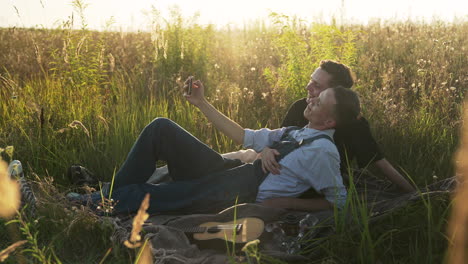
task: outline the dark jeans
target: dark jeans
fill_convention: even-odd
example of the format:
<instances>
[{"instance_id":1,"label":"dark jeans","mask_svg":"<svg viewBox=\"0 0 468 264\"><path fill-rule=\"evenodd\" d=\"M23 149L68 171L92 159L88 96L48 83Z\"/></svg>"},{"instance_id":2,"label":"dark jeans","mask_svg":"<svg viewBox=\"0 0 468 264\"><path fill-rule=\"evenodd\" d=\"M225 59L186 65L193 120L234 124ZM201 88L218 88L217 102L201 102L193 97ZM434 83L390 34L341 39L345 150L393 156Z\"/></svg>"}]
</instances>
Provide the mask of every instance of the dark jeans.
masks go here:
<instances>
[{"instance_id":1,"label":"dark jeans","mask_svg":"<svg viewBox=\"0 0 468 264\"><path fill-rule=\"evenodd\" d=\"M260 175L254 165L246 164L226 170L225 166L228 162L218 153L196 138L171 120L163 118L157 118L145 127L129 153L127 158L115 177L114 190L111 196L117 203L114 209L114 213L136 212L146 193L150 193L150 202L149 213L164 212L180 212L189 213L215 211L231 206L236 202L254 202L259 185L263 179L264 175ZM162 160L167 162L169 173L173 181L167 183L153 184L145 183L154 172L157 160ZM89 197L95 206L102 200L100 192L95 192ZM107 198L109 194L104 194Z\"/></svg>"}]
</instances>

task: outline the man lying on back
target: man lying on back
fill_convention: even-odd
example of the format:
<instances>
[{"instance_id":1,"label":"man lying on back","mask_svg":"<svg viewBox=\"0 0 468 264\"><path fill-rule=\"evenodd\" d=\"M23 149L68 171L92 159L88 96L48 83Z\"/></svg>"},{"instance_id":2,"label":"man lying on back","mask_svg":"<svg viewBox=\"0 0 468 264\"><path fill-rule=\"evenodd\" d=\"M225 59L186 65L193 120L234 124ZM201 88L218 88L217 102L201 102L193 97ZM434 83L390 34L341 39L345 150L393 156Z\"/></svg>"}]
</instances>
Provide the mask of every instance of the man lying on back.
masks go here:
<instances>
[{"instance_id":1,"label":"man lying on back","mask_svg":"<svg viewBox=\"0 0 468 264\"><path fill-rule=\"evenodd\" d=\"M113 198L116 202L115 213L135 212L146 194L151 194L149 213L179 212L186 213L216 211L233 205L235 201L239 203L248 202L255 202L270 206L294 209L320 210L343 206L346 199L346 190L343 184L339 169L339 154L332 140L335 127L356 121L360 109L359 100L356 94L350 90L341 87L331 88L310 100L302 113L309 123L301 128L290 128L252 130L243 128L213 107L204 97L204 87L200 81L195 81L192 94L186 96L187 100L200 109L210 122L219 130L236 142L260 152L267 147L278 150L280 154L277 162L282 166L281 174L264 173L260 160L252 164L246 164L232 168L226 168L226 160L220 155L172 121L164 118L158 118L146 126L133 146L124 163L115 176ZM159 184L146 183L154 171L158 160L166 161L173 181ZM275 199L298 197L310 187L323 194L323 198L308 199L308 203L306 208L294 203L276 203ZM101 193L97 192L90 195L83 195L77 199L83 202L91 201L95 208L102 200ZM109 198L109 193L104 191L104 196Z\"/></svg>"}]
</instances>

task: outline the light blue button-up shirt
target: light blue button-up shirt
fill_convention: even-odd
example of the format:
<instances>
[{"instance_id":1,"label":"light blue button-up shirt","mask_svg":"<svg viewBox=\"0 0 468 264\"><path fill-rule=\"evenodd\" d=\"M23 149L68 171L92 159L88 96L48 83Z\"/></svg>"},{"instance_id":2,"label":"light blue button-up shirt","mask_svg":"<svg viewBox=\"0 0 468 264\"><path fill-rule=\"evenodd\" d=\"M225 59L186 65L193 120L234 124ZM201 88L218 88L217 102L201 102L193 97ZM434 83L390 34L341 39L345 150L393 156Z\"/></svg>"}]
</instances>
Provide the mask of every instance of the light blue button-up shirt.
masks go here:
<instances>
[{"instance_id":1,"label":"light blue button-up shirt","mask_svg":"<svg viewBox=\"0 0 468 264\"><path fill-rule=\"evenodd\" d=\"M341 208L345 203L347 194L346 189L343 184L340 172L340 159L338 151L334 143L326 139L318 139L310 143L302 146L294 150L283 158L279 163L281 166L280 175L274 175L269 173L265 179L259 187L256 202L261 202L266 199L281 197L297 197L312 187L318 192L324 194L325 198L330 202ZM265 128L258 130L245 129L244 143L244 147L253 149L257 152L261 152L266 147L271 146L274 141L279 141L286 128L272 130ZM294 139L298 141L316 136L322 134L326 134L332 138L334 133L333 129L322 131L305 127L301 129L288 132Z\"/></svg>"}]
</instances>

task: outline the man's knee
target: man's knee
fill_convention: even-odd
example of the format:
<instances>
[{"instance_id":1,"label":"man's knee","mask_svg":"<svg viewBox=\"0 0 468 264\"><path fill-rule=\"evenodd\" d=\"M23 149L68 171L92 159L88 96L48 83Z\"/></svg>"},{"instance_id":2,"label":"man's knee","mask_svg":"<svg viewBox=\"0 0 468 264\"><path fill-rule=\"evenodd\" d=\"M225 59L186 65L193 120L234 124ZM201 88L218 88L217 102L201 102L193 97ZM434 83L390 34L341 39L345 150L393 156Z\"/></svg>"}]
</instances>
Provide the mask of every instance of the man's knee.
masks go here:
<instances>
[{"instance_id":1,"label":"man's knee","mask_svg":"<svg viewBox=\"0 0 468 264\"><path fill-rule=\"evenodd\" d=\"M171 120L167 118L157 117L159 118L155 118L150 124L148 124L146 128L153 129L164 129L172 127L174 127L175 123Z\"/></svg>"}]
</instances>

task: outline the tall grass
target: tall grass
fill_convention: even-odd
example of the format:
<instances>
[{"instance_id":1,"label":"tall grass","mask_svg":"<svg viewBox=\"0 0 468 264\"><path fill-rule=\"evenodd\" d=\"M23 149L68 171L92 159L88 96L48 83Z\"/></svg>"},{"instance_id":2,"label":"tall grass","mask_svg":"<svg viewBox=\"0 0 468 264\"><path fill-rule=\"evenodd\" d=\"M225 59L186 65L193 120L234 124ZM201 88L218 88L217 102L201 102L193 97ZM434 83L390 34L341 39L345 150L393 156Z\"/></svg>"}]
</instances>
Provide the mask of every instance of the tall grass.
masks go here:
<instances>
[{"instance_id":1,"label":"tall grass","mask_svg":"<svg viewBox=\"0 0 468 264\"><path fill-rule=\"evenodd\" d=\"M84 23L81 30L73 30L71 20L56 29L48 30L8 28L0 31L0 146L15 145L15 157L22 160L27 173L35 172L43 178L49 176L60 189L67 188L69 181L65 177L66 168L73 163L83 163L103 180L109 180L122 162L141 129L156 116L170 117L220 152L230 151L239 147L219 133L181 96L181 84L187 76L194 75L205 83L208 98L218 108L245 127L256 128L278 126L291 102L306 95L304 88L321 59L335 59L350 65L358 77L355 89L360 93L363 103L363 114L369 119L375 136L389 160L408 174L420 185L454 175L452 155L457 145L462 100L468 83L467 23L376 23L368 26L309 24L295 18L272 13L269 23L262 21L252 22L240 30L227 27L220 29L198 24L196 17L185 19L174 9L169 18L163 19L153 10L154 19L152 32L96 32L87 30ZM425 262L437 262L442 259L446 241L441 233L445 226L447 199L411 206L372 226L365 223L369 218L361 205L356 205L354 214L364 221L360 237L343 231L323 246L335 256L352 257L357 263L383 261L382 254L397 262L410 261L410 255L417 256ZM65 239L63 234L54 236L39 227L41 244L52 244ZM53 251L60 257L72 255L71 250L76 245L69 241ZM98 259L107 249L110 242L100 241L103 246L89 258ZM100 232L99 224L91 218L84 218L94 232ZM92 238L86 236L75 242L86 249ZM49 211L56 218L70 219L57 208ZM51 230L59 230L66 227L58 221ZM79 229L67 229L70 235ZM360 254L354 254L357 246Z\"/></svg>"}]
</instances>

